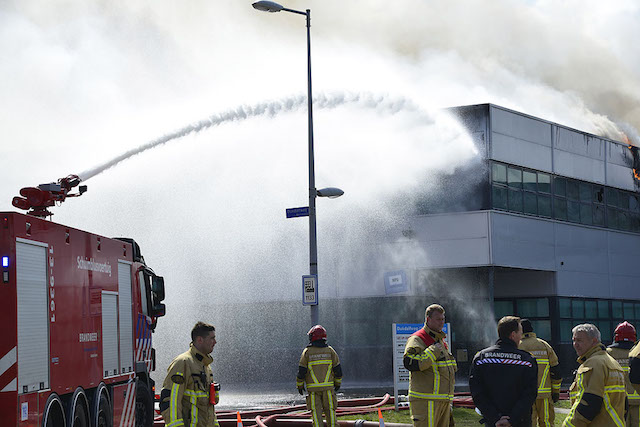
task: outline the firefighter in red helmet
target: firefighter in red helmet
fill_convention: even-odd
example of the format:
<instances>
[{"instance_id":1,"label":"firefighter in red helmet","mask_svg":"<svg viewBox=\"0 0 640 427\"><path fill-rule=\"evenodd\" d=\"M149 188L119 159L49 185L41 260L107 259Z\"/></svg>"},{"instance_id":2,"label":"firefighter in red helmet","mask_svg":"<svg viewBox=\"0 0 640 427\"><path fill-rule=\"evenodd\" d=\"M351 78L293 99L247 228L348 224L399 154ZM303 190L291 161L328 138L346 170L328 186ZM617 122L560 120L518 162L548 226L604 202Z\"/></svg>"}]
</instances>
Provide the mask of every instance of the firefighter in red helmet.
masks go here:
<instances>
[{"instance_id":1,"label":"firefighter in red helmet","mask_svg":"<svg viewBox=\"0 0 640 427\"><path fill-rule=\"evenodd\" d=\"M629 371L630 369L630 352L636 341L636 331L633 325L626 321L617 325L614 331L614 342L608 346L607 351L623 368L625 375L625 383L629 406L626 419L626 423L627 427L631 426L640 427L640 396L635 390L630 381Z\"/></svg>"},{"instance_id":2,"label":"firefighter in red helmet","mask_svg":"<svg viewBox=\"0 0 640 427\"><path fill-rule=\"evenodd\" d=\"M336 414L337 401L336 392L340 388L342 379L342 371L338 355L334 349L326 343L327 334L325 328L318 324L308 331L309 343L303 351L299 363L296 385L301 396L306 386L308 393L306 399L308 408L312 413L313 427L323 427L322 413L324 412L328 427L337 427Z\"/></svg>"}]
</instances>

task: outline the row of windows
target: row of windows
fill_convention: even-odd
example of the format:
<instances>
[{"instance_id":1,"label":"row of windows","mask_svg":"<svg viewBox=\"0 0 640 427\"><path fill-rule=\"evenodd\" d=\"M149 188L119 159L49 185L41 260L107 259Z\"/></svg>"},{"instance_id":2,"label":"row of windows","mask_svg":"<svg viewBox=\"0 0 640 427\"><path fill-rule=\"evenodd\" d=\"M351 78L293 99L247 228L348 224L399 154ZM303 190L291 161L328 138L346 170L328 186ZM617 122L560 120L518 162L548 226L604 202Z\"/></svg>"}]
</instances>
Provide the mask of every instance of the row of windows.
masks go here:
<instances>
[{"instance_id":1,"label":"row of windows","mask_svg":"<svg viewBox=\"0 0 640 427\"><path fill-rule=\"evenodd\" d=\"M625 320L633 323L640 323L640 302L634 302L614 300L592 300L580 298L568 298L560 297L558 301L558 312L560 332L560 343L570 343L572 339L572 327L582 323L593 323L600 329L603 343L611 342L613 335L613 331L618 324ZM496 320L507 315L516 315L522 318L530 318L536 335L545 340L551 340L551 327L549 298L543 297L541 298L523 298L511 300L498 300L494 302L494 311Z\"/></svg>"},{"instance_id":2,"label":"row of windows","mask_svg":"<svg viewBox=\"0 0 640 427\"><path fill-rule=\"evenodd\" d=\"M630 192L613 188L521 168L492 161L492 208L590 225L602 226L627 231L640 232L640 195Z\"/></svg>"}]
</instances>

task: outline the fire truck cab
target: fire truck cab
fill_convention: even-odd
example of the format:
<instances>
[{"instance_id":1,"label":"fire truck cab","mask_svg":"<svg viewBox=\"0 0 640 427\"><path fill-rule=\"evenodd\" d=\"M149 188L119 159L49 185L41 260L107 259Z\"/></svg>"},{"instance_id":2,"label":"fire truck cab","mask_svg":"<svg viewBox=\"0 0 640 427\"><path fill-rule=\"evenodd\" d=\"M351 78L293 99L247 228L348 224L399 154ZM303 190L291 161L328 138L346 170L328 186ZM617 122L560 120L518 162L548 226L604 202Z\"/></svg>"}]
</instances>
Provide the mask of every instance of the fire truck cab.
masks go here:
<instances>
[{"instance_id":1,"label":"fire truck cab","mask_svg":"<svg viewBox=\"0 0 640 427\"><path fill-rule=\"evenodd\" d=\"M153 422L153 396L154 384L150 376L155 367L155 351L152 346L152 334L158 318L164 315L164 281L147 266L136 242L125 238L107 238L33 216L10 212L0 212L0 250L2 278L0 288L2 338L0 342L0 412L3 426L74 427L151 426Z\"/></svg>"}]
</instances>

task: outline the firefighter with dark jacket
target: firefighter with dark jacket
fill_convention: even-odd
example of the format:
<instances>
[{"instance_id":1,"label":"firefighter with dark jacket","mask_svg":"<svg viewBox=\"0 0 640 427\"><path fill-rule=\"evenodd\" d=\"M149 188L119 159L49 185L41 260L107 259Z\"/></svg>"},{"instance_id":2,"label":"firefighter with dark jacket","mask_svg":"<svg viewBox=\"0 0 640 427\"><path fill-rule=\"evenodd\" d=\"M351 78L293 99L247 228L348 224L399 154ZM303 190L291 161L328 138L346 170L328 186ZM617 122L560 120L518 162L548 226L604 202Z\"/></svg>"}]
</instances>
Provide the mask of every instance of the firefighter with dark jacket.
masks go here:
<instances>
[{"instance_id":1,"label":"firefighter with dark jacket","mask_svg":"<svg viewBox=\"0 0 640 427\"><path fill-rule=\"evenodd\" d=\"M482 350L475 355L472 363L469 380L469 384L474 404L481 411L485 424L489 427L527 427L531 426L531 411L537 395L538 383L538 367L534 358L529 352L518 349L518 345L523 335L520 318L513 316L506 316L499 320L497 327L499 338L495 345Z\"/></svg>"},{"instance_id":2,"label":"firefighter with dark jacket","mask_svg":"<svg viewBox=\"0 0 640 427\"><path fill-rule=\"evenodd\" d=\"M573 346L578 356L577 362L581 365L577 368L575 379L570 389L571 408L563 423L563 427L606 426L617 427L624 427L627 402L624 371L618 362L608 354L601 342L600 332L594 324L580 324L572 329L573 337Z\"/></svg>"},{"instance_id":3,"label":"firefighter with dark jacket","mask_svg":"<svg viewBox=\"0 0 640 427\"><path fill-rule=\"evenodd\" d=\"M554 425L555 416L554 403L559 400L560 387L562 379L557 355L551 346L544 340L536 336L531 323L529 319L522 319L521 322L524 334L518 348L530 352L535 359L538 367L538 390L537 397L532 410L532 425L535 427L536 423L541 427L550 427Z\"/></svg>"},{"instance_id":4,"label":"firefighter with dark jacket","mask_svg":"<svg viewBox=\"0 0 640 427\"><path fill-rule=\"evenodd\" d=\"M168 373L164 381L160 397L160 411L167 427L219 427L215 414L214 405L218 403L218 393L219 387L213 381L213 376L210 366L213 360L210 355L216 343L214 326L201 322L197 322L191 332L192 341L189 350L176 357L168 368Z\"/></svg>"},{"instance_id":5,"label":"firefighter with dark jacket","mask_svg":"<svg viewBox=\"0 0 640 427\"><path fill-rule=\"evenodd\" d=\"M633 325L626 321L617 325L614 331L614 342L607 347L607 351L621 366L625 373L625 383L628 401L629 405L629 409L627 413L626 422L627 427L633 426L640 427L640 397L632 385L629 378L630 364L630 351L634 345L636 340L636 331Z\"/></svg>"},{"instance_id":6,"label":"firefighter with dark jacket","mask_svg":"<svg viewBox=\"0 0 640 427\"><path fill-rule=\"evenodd\" d=\"M323 427L322 413L324 412L328 427L337 427L336 413L337 401L336 391L340 388L343 374L338 355L334 349L326 343L327 334L325 328L320 325L316 325L308 331L309 343L303 351L299 363L296 384L298 391L302 395L305 389L305 383L308 393L306 400L308 409L312 414L313 427Z\"/></svg>"},{"instance_id":7,"label":"firefighter with dark jacket","mask_svg":"<svg viewBox=\"0 0 640 427\"><path fill-rule=\"evenodd\" d=\"M409 400L411 416L414 427L446 427L453 424L453 419L451 411L457 365L446 344L443 340L446 336L442 331L445 321L445 312L443 306L436 304L432 304L425 310L425 326L408 338L404 351L403 362L406 369L410 371Z\"/></svg>"}]
</instances>

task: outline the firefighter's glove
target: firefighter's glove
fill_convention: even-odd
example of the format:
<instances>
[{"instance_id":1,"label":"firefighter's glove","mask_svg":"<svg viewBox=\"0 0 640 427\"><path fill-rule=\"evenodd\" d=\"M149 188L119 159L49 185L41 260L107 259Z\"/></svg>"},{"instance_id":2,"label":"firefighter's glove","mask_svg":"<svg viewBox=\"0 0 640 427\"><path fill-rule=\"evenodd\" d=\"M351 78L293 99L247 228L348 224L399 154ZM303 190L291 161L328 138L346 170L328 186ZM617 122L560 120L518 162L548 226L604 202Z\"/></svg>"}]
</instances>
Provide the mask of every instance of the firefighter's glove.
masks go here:
<instances>
[{"instance_id":1,"label":"firefighter's glove","mask_svg":"<svg viewBox=\"0 0 640 427\"><path fill-rule=\"evenodd\" d=\"M298 387L298 391L300 395L303 395L305 388L304 390L304 386L300 387Z\"/></svg>"},{"instance_id":2,"label":"firefighter's glove","mask_svg":"<svg viewBox=\"0 0 640 427\"><path fill-rule=\"evenodd\" d=\"M552 393L552 397L553 403L555 403L559 401L559 393Z\"/></svg>"},{"instance_id":3,"label":"firefighter's glove","mask_svg":"<svg viewBox=\"0 0 640 427\"><path fill-rule=\"evenodd\" d=\"M336 384L335 386L334 384L334 388L336 392L340 389L340 385Z\"/></svg>"}]
</instances>

